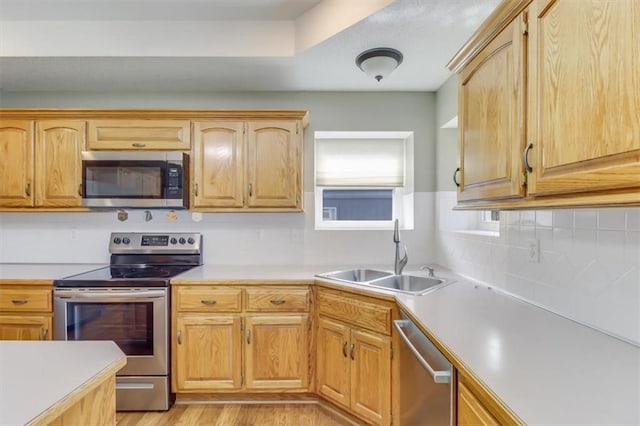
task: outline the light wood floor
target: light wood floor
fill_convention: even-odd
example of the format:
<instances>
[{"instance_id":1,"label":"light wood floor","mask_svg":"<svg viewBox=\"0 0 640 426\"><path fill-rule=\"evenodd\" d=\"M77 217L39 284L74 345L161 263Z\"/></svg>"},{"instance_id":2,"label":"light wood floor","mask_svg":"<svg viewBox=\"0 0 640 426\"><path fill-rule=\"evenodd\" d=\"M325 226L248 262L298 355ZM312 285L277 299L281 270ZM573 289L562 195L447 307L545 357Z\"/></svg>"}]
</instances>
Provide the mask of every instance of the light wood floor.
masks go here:
<instances>
[{"instance_id":1,"label":"light wood floor","mask_svg":"<svg viewBox=\"0 0 640 426\"><path fill-rule=\"evenodd\" d=\"M316 404L253 404L243 405L237 404L231 405L192 404L188 405L174 405L168 412L117 412L117 426L189 426L210 425L225 426L229 425L238 426L346 426L352 424Z\"/></svg>"}]
</instances>

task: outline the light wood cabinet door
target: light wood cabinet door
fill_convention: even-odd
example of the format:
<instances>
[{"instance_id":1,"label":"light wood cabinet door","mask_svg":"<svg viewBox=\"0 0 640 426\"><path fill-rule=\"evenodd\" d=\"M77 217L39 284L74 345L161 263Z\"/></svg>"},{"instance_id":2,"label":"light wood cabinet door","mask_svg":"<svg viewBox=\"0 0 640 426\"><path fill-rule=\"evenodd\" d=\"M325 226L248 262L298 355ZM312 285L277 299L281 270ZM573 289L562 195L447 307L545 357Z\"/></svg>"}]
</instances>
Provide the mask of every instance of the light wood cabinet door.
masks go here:
<instances>
[{"instance_id":1,"label":"light wood cabinet door","mask_svg":"<svg viewBox=\"0 0 640 426\"><path fill-rule=\"evenodd\" d=\"M529 140L533 145L531 156L533 171L529 177L529 193L537 196L607 190L632 190L637 195L636 202L640 201L640 64L640 10L637 0L596 0L587 2L580 0L535 0L530 7L529 39L531 56L529 62Z\"/></svg>"},{"instance_id":2,"label":"light wood cabinet door","mask_svg":"<svg viewBox=\"0 0 640 426\"><path fill-rule=\"evenodd\" d=\"M523 38L520 19L516 19L509 25L474 58L464 69L460 75L459 92L459 130L460 172L458 194L458 201L517 198L525 195L522 155L524 148L524 59Z\"/></svg>"},{"instance_id":3,"label":"light wood cabinet door","mask_svg":"<svg viewBox=\"0 0 640 426\"><path fill-rule=\"evenodd\" d=\"M35 205L43 207L77 207L81 205L82 193L81 185L82 181L81 153L85 145L85 122L75 121L52 120L36 122L36 150L35 154L36 194Z\"/></svg>"},{"instance_id":4,"label":"light wood cabinet door","mask_svg":"<svg viewBox=\"0 0 640 426\"><path fill-rule=\"evenodd\" d=\"M350 389L351 380L350 371L351 361L349 357L350 333L350 328L344 324L319 316L317 343L317 392L332 401L344 407L350 407L350 400L351 396Z\"/></svg>"},{"instance_id":5,"label":"light wood cabinet door","mask_svg":"<svg viewBox=\"0 0 640 426\"><path fill-rule=\"evenodd\" d=\"M245 377L247 390L307 390L309 381L309 358L308 315L277 315L247 316L245 322Z\"/></svg>"},{"instance_id":6,"label":"light wood cabinet door","mask_svg":"<svg viewBox=\"0 0 640 426\"><path fill-rule=\"evenodd\" d=\"M278 207L301 208L301 186L302 160L301 156L302 148L301 126L298 121L248 122L247 170L248 199L246 204L250 207Z\"/></svg>"},{"instance_id":7,"label":"light wood cabinet door","mask_svg":"<svg viewBox=\"0 0 640 426\"><path fill-rule=\"evenodd\" d=\"M193 207L230 207L241 208L244 204L244 123L232 121L210 121L206 122L194 122L194 150L193 171L194 177L193 200Z\"/></svg>"},{"instance_id":8,"label":"light wood cabinet door","mask_svg":"<svg viewBox=\"0 0 640 426\"><path fill-rule=\"evenodd\" d=\"M462 382L458 381L457 408L457 423L461 425L477 426L476 425L496 426L500 424L489 412L475 396Z\"/></svg>"},{"instance_id":9,"label":"light wood cabinet door","mask_svg":"<svg viewBox=\"0 0 640 426\"><path fill-rule=\"evenodd\" d=\"M350 351L351 365L351 409L356 413L375 424L385 425L390 423L391 407L391 341L389 337L374 333L358 330L352 330Z\"/></svg>"},{"instance_id":10,"label":"light wood cabinet door","mask_svg":"<svg viewBox=\"0 0 640 426\"><path fill-rule=\"evenodd\" d=\"M88 125L88 148L93 150L189 150L191 146L190 120L142 120L120 119L118 120L89 120Z\"/></svg>"},{"instance_id":11,"label":"light wood cabinet door","mask_svg":"<svg viewBox=\"0 0 640 426\"><path fill-rule=\"evenodd\" d=\"M33 152L34 154L33 121L23 120L0 120L0 207L26 207L33 206L34 198L33 177L34 163Z\"/></svg>"},{"instance_id":12,"label":"light wood cabinet door","mask_svg":"<svg viewBox=\"0 0 640 426\"><path fill-rule=\"evenodd\" d=\"M176 342L174 346L176 350L176 391L203 391L233 390L241 388L241 334L241 317L237 315L178 315L176 323Z\"/></svg>"},{"instance_id":13,"label":"light wood cabinet door","mask_svg":"<svg viewBox=\"0 0 640 426\"><path fill-rule=\"evenodd\" d=\"M0 315L0 340L51 340L52 320L51 316L29 315L20 316L8 315Z\"/></svg>"}]
</instances>

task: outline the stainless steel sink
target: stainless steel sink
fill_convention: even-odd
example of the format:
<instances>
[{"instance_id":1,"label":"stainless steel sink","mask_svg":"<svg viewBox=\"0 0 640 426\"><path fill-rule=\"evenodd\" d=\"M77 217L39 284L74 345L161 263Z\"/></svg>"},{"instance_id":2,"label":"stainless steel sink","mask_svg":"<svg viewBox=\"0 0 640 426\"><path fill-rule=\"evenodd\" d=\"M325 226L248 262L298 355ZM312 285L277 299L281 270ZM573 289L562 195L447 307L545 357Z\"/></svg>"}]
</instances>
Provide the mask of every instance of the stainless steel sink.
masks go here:
<instances>
[{"instance_id":1,"label":"stainless steel sink","mask_svg":"<svg viewBox=\"0 0 640 426\"><path fill-rule=\"evenodd\" d=\"M354 269L317 274L320 277L350 282L359 283L369 282L375 280L393 275L392 273L384 271L369 269L363 269L357 268Z\"/></svg>"},{"instance_id":2,"label":"stainless steel sink","mask_svg":"<svg viewBox=\"0 0 640 426\"><path fill-rule=\"evenodd\" d=\"M409 293L418 294L435 287L447 283L444 279L433 277L425 277L406 275L394 275L383 278L367 283L372 286Z\"/></svg>"},{"instance_id":3,"label":"stainless steel sink","mask_svg":"<svg viewBox=\"0 0 640 426\"><path fill-rule=\"evenodd\" d=\"M395 275L390 272L378 270L361 268L355 268L353 269L317 274L317 277L336 280L354 284L358 284L398 292L420 295L444 286L454 281L436 277L427 277L408 275Z\"/></svg>"}]
</instances>

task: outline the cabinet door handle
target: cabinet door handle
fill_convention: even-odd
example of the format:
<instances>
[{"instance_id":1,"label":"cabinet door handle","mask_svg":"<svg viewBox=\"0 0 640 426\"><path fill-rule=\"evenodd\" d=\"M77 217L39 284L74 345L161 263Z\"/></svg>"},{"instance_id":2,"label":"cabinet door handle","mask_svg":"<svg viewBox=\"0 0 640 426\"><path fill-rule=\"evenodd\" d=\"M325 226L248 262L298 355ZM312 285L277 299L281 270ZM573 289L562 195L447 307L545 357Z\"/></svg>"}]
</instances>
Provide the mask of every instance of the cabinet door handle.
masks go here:
<instances>
[{"instance_id":1,"label":"cabinet door handle","mask_svg":"<svg viewBox=\"0 0 640 426\"><path fill-rule=\"evenodd\" d=\"M275 305L281 305L285 303L286 301L282 299L273 299L269 302Z\"/></svg>"},{"instance_id":2,"label":"cabinet door handle","mask_svg":"<svg viewBox=\"0 0 640 426\"><path fill-rule=\"evenodd\" d=\"M460 167L458 167L454 172L453 177L453 181L457 188L458 186L459 188L460 184L458 180L457 181L457 176L460 171Z\"/></svg>"},{"instance_id":3,"label":"cabinet door handle","mask_svg":"<svg viewBox=\"0 0 640 426\"><path fill-rule=\"evenodd\" d=\"M183 331L179 330L177 332L177 342L180 346L182 343L182 332Z\"/></svg>"},{"instance_id":4,"label":"cabinet door handle","mask_svg":"<svg viewBox=\"0 0 640 426\"><path fill-rule=\"evenodd\" d=\"M351 360L355 360L355 344L351 344L350 349L350 356Z\"/></svg>"},{"instance_id":5,"label":"cabinet door handle","mask_svg":"<svg viewBox=\"0 0 640 426\"><path fill-rule=\"evenodd\" d=\"M31 196L31 183L27 183L25 188L25 192L27 196Z\"/></svg>"},{"instance_id":6,"label":"cabinet door handle","mask_svg":"<svg viewBox=\"0 0 640 426\"><path fill-rule=\"evenodd\" d=\"M342 353L345 358L347 357L347 348L348 342L346 341L344 341L342 348Z\"/></svg>"},{"instance_id":7,"label":"cabinet door handle","mask_svg":"<svg viewBox=\"0 0 640 426\"><path fill-rule=\"evenodd\" d=\"M250 182L248 189L249 197L252 197L253 194L252 189L252 185Z\"/></svg>"},{"instance_id":8,"label":"cabinet door handle","mask_svg":"<svg viewBox=\"0 0 640 426\"><path fill-rule=\"evenodd\" d=\"M27 299L12 299L11 302L16 305L23 305L29 302L28 301Z\"/></svg>"},{"instance_id":9,"label":"cabinet door handle","mask_svg":"<svg viewBox=\"0 0 640 426\"><path fill-rule=\"evenodd\" d=\"M249 328L247 331L247 344L251 344L251 331Z\"/></svg>"},{"instance_id":10,"label":"cabinet door handle","mask_svg":"<svg viewBox=\"0 0 640 426\"><path fill-rule=\"evenodd\" d=\"M78 195L81 196L83 195L83 185L81 184L79 184L78 191Z\"/></svg>"},{"instance_id":11,"label":"cabinet door handle","mask_svg":"<svg viewBox=\"0 0 640 426\"><path fill-rule=\"evenodd\" d=\"M526 171L530 173L533 171L533 170L529 163L528 159L528 155L530 151L533 147L533 143L529 143L527 147L525 149L523 155L523 163Z\"/></svg>"},{"instance_id":12,"label":"cabinet door handle","mask_svg":"<svg viewBox=\"0 0 640 426\"><path fill-rule=\"evenodd\" d=\"M207 305L214 305L218 302L215 300L201 300L201 303Z\"/></svg>"},{"instance_id":13,"label":"cabinet door handle","mask_svg":"<svg viewBox=\"0 0 640 426\"><path fill-rule=\"evenodd\" d=\"M138 148L142 148L146 146L146 144L142 143L133 143L132 146Z\"/></svg>"},{"instance_id":14,"label":"cabinet door handle","mask_svg":"<svg viewBox=\"0 0 640 426\"><path fill-rule=\"evenodd\" d=\"M46 328L42 330L41 340L47 340L48 333L48 329Z\"/></svg>"},{"instance_id":15,"label":"cabinet door handle","mask_svg":"<svg viewBox=\"0 0 640 426\"><path fill-rule=\"evenodd\" d=\"M194 194L197 198L198 194L198 183L195 183L194 188Z\"/></svg>"}]
</instances>

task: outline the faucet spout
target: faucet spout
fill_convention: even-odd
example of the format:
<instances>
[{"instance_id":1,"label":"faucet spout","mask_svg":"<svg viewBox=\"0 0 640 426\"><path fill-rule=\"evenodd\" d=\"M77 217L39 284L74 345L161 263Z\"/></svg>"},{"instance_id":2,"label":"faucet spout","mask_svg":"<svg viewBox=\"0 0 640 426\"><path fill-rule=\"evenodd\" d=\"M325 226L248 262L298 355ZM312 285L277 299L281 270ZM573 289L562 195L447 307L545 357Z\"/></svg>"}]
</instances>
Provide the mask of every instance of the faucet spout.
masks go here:
<instances>
[{"instance_id":1,"label":"faucet spout","mask_svg":"<svg viewBox=\"0 0 640 426\"><path fill-rule=\"evenodd\" d=\"M400 249L399 245L400 243L399 228L398 219L395 219L393 240L395 245L394 273L396 275L401 275L403 270L406 265L408 261L408 254L406 246L404 246L404 255L401 259L400 254Z\"/></svg>"}]
</instances>

